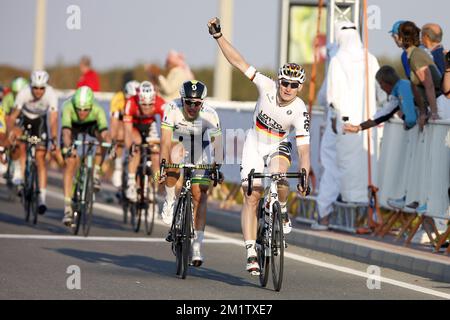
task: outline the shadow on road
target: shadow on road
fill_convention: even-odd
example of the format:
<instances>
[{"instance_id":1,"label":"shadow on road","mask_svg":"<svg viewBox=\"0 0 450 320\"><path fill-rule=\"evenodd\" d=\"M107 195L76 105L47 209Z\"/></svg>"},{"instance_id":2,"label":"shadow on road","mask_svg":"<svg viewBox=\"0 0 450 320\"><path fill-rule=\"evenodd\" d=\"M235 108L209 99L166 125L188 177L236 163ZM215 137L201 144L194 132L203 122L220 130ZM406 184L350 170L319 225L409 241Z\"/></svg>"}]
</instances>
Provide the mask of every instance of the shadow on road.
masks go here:
<instances>
[{"instance_id":1,"label":"shadow on road","mask_svg":"<svg viewBox=\"0 0 450 320\"><path fill-rule=\"evenodd\" d=\"M176 277L175 270L175 259L171 261L156 259L148 256L132 255L115 255L101 252L87 251L74 249L64 248L57 249L53 248L47 248L45 249L55 251L61 254L76 258L91 263L110 263L125 268L130 268L152 273L172 278ZM207 279L224 283L235 286L249 286L258 287L253 283L245 280L239 277L234 276L230 274L219 272L219 271L207 268L198 268L190 267L188 271L188 277L198 277L203 279Z\"/></svg>"}]
</instances>

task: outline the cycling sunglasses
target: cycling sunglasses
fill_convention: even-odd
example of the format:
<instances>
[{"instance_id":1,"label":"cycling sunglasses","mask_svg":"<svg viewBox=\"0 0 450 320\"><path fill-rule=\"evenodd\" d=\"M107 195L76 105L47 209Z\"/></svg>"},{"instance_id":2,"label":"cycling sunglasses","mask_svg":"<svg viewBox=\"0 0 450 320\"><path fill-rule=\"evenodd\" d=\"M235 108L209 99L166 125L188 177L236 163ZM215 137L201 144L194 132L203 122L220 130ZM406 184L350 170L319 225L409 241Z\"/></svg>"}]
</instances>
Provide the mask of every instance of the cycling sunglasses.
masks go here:
<instances>
[{"instance_id":1,"label":"cycling sunglasses","mask_svg":"<svg viewBox=\"0 0 450 320\"><path fill-rule=\"evenodd\" d=\"M41 87L33 86L32 89L37 90L45 90L45 87Z\"/></svg>"},{"instance_id":2,"label":"cycling sunglasses","mask_svg":"<svg viewBox=\"0 0 450 320\"><path fill-rule=\"evenodd\" d=\"M191 107L196 106L194 107L198 107L202 105L203 101L194 100L184 99L184 103L188 106Z\"/></svg>"},{"instance_id":3,"label":"cycling sunglasses","mask_svg":"<svg viewBox=\"0 0 450 320\"><path fill-rule=\"evenodd\" d=\"M298 88L300 84L297 82L292 82L281 80L280 82L282 86L287 88L287 87L291 86L291 88L296 89Z\"/></svg>"},{"instance_id":4,"label":"cycling sunglasses","mask_svg":"<svg viewBox=\"0 0 450 320\"><path fill-rule=\"evenodd\" d=\"M90 108L77 108L77 111L84 112L90 111L92 109Z\"/></svg>"}]
</instances>

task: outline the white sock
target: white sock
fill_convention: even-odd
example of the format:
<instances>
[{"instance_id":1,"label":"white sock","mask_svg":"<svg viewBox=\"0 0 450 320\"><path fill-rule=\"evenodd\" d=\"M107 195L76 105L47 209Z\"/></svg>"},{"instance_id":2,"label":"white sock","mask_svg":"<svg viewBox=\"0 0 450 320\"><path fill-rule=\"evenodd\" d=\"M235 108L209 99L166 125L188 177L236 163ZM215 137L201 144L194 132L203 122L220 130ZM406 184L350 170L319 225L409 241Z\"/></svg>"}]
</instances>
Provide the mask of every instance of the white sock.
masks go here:
<instances>
[{"instance_id":1,"label":"white sock","mask_svg":"<svg viewBox=\"0 0 450 320\"><path fill-rule=\"evenodd\" d=\"M246 242L245 240L245 245L247 252L247 258L251 257L252 256L257 256L256 249L256 240L247 240Z\"/></svg>"},{"instance_id":2,"label":"white sock","mask_svg":"<svg viewBox=\"0 0 450 320\"><path fill-rule=\"evenodd\" d=\"M45 203L46 201L46 189L44 188L42 189L40 189L40 194L39 194L41 201L41 203Z\"/></svg>"},{"instance_id":3,"label":"white sock","mask_svg":"<svg viewBox=\"0 0 450 320\"><path fill-rule=\"evenodd\" d=\"M19 172L21 172L21 164L20 160L15 160L13 161L14 167L15 172L17 170Z\"/></svg>"},{"instance_id":4,"label":"white sock","mask_svg":"<svg viewBox=\"0 0 450 320\"><path fill-rule=\"evenodd\" d=\"M117 170L121 171L122 169L122 159L120 158L116 158L115 161L115 170Z\"/></svg>"},{"instance_id":5,"label":"white sock","mask_svg":"<svg viewBox=\"0 0 450 320\"><path fill-rule=\"evenodd\" d=\"M193 246L193 250L199 250L201 246L202 242L204 238L204 231L198 230L194 230L194 240L192 246Z\"/></svg>"},{"instance_id":6,"label":"white sock","mask_svg":"<svg viewBox=\"0 0 450 320\"><path fill-rule=\"evenodd\" d=\"M128 184L135 184L136 178L136 174L132 173L128 173Z\"/></svg>"},{"instance_id":7,"label":"white sock","mask_svg":"<svg viewBox=\"0 0 450 320\"><path fill-rule=\"evenodd\" d=\"M171 187L168 187L166 184L165 188L166 192L166 199L168 199L170 201L174 201L175 199L175 186Z\"/></svg>"}]
</instances>

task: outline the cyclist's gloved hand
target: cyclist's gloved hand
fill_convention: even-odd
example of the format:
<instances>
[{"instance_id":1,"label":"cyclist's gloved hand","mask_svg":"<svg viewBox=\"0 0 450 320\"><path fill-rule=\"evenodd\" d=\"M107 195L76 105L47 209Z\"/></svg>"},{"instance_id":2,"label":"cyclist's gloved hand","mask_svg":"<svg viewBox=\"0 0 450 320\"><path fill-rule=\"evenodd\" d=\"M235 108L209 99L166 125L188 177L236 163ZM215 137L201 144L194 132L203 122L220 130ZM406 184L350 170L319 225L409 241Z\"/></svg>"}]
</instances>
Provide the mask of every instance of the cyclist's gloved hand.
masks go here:
<instances>
[{"instance_id":1,"label":"cyclist's gloved hand","mask_svg":"<svg viewBox=\"0 0 450 320\"><path fill-rule=\"evenodd\" d=\"M134 143L133 142L130 148L129 153L131 157L135 156L137 152L136 144Z\"/></svg>"},{"instance_id":2,"label":"cyclist's gloved hand","mask_svg":"<svg viewBox=\"0 0 450 320\"><path fill-rule=\"evenodd\" d=\"M68 159L66 158L73 156L75 154L73 146L69 147L64 147L61 149L61 153L62 153L64 159Z\"/></svg>"},{"instance_id":3,"label":"cyclist's gloved hand","mask_svg":"<svg viewBox=\"0 0 450 320\"><path fill-rule=\"evenodd\" d=\"M309 186L309 180L305 169L303 168L301 169L300 178L300 182L297 186L298 191L300 192L302 196L307 196L310 194L311 190Z\"/></svg>"},{"instance_id":4,"label":"cyclist's gloved hand","mask_svg":"<svg viewBox=\"0 0 450 320\"><path fill-rule=\"evenodd\" d=\"M14 145L16 141L16 134L14 130L12 130L9 135L8 138L10 143Z\"/></svg>"},{"instance_id":5,"label":"cyclist's gloved hand","mask_svg":"<svg viewBox=\"0 0 450 320\"><path fill-rule=\"evenodd\" d=\"M220 38L222 36L220 23L220 19L216 17L215 17L208 22L208 25L209 33L216 39Z\"/></svg>"}]
</instances>

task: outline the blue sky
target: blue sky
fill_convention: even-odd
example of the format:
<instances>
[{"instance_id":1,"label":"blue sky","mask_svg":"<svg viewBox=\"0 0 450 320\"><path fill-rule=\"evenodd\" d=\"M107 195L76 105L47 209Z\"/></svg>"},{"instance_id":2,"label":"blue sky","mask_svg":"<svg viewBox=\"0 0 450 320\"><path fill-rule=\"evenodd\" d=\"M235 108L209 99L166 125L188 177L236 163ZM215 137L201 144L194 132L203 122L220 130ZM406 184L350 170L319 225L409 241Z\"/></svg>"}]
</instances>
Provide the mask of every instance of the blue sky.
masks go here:
<instances>
[{"instance_id":1,"label":"blue sky","mask_svg":"<svg viewBox=\"0 0 450 320\"><path fill-rule=\"evenodd\" d=\"M96 68L102 70L117 66L126 67L145 62L164 63L167 52L172 48L185 53L188 62L192 67L211 66L215 63L217 46L207 32L206 24L209 18L218 15L219 0L47 0L47 22L45 63L50 66L58 61L71 64L77 63L80 56L84 54L90 55ZM258 67L275 69L277 65L279 10L279 0L234 0L234 10L233 43L250 63ZM428 22L437 22L444 28L444 45L449 47L450 20L448 16L450 0L432 0L425 6L422 0L369 0L369 5L376 5L380 8L381 18L381 30L370 30L370 51L378 56L397 57L400 52L387 33L394 21L404 19L415 21L420 26ZM0 64L9 64L30 69L33 59L34 21L35 17L35 0L1 0L0 21L0 38L3 44L0 53ZM65 26L69 15L65 12L69 5L78 5L81 10L81 30L70 30Z\"/></svg>"}]
</instances>

